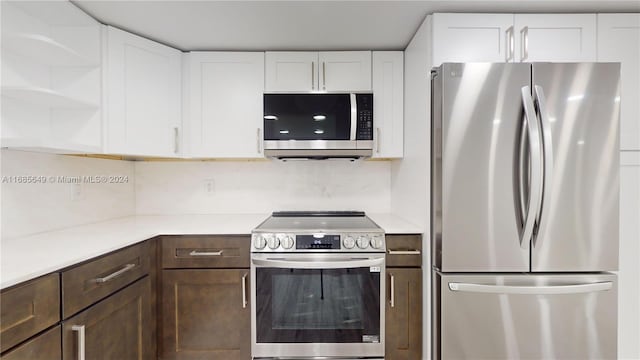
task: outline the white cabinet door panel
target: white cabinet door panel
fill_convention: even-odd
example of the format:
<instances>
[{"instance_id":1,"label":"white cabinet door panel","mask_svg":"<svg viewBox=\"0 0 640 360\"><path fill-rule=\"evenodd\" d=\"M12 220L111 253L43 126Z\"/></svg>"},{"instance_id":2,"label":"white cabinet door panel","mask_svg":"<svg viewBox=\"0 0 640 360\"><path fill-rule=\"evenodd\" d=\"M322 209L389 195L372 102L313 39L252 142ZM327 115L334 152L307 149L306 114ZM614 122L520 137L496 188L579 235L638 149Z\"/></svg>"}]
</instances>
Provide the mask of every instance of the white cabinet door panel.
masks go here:
<instances>
[{"instance_id":1,"label":"white cabinet door panel","mask_svg":"<svg viewBox=\"0 0 640 360\"><path fill-rule=\"evenodd\" d=\"M318 90L318 52L265 52L265 91L269 92L300 91L309 91Z\"/></svg>"},{"instance_id":2,"label":"white cabinet door panel","mask_svg":"<svg viewBox=\"0 0 640 360\"><path fill-rule=\"evenodd\" d=\"M640 14L598 14L598 62L621 62L621 86L620 145L622 150L640 150Z\"/></svg>"},{"instance_id":3,"label":"white cabinet door panel","mask_svg":"<svg viewBox=\"0 0 640 360\"><path fill-rule=\"evenodd\" d=\"M438 66L444 62L501 62L510 61L511 50L508 46L514 18L513 14L471 14L449 13L435 13L433 17L433 66Z\"/></svg>"},{"instance_id":4,"label":"white cabinet door panel","mask_svg":"<svg viewBox=\"0 0 640 360\"><path fill-rule=\"evenodd\" d=\"M375 51L372 56L373 64L374 126L374 158L401 158L403 154L403 142L404 136L403 119L404 115L403 92L404 85L403 56L403 51Z\"/></svg>"},{"instance_id":5,"label":"white cabinet door panel","mask_svg":"<svg viewBox=\"0 0 640 360\"><path fill-rule=\"evenodd\" d=\"M516 14L514 19L516 57L517 61L526 62L592 62L596 61L596 14Z\"/></svg>"},{"instance_id":6,"label":"white cabinet door panel","mask_svg":"<svg viewBox=\"0 0 640 360\"><path fill-rule=\"evenodd\" d=\"M107 101L106 120L106 152L114 154L149 156L177 156L179 152L179 133L181 129L181 55L180 51L112 27L107 27L106 97Z\"/></svg>"},{"instance_id":7,"label":"white cabinet door panel","mask_svg":"<svg viewBox=\"0 0 640 360\"><path fill-rule=\"evenodd\" d=\"M371 51L340 51L336 52L319 52L319 89L325 91L371 91Z\"/></svg>"},{"instance_id":8,"label":"white cabinet door panel","mask_svg":"<svg viewBox=\"0 0 640 360\"><path fill-rule=\"evenodd\" d=\"M194 157L215 158L251 158L262 157L262 124L264 77L264 52L194 52L187 55L188 60L189 82L188 138L191 151L190 155Z\"/></svg>"}]
</instances>

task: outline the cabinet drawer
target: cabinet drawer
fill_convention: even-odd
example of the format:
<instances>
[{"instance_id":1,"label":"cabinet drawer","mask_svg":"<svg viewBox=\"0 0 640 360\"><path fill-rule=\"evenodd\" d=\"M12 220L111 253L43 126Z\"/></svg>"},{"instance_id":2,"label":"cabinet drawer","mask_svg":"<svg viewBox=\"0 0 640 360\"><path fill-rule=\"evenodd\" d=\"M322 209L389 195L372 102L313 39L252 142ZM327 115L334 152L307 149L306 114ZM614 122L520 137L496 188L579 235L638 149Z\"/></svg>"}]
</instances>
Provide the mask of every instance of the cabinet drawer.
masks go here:
<instances>
[{"instance_id":1,"label":"cabinet drawer","mask_svg":"<svg viewBox=\"0 0 640 360\"><path fill-rule=\"evenodd\" d=\"M63 299L63 318L67 318L82 309L92 304L149 273L150 267L150 255L149 241L123 249L63 272L62 277Z\"/></svg>"},{"instance_id":2,"label":"cabinet drawer","mask_svg":"<svg viewBox=\"0 0 640 360\"><path fill-rule=\"evenodd\" d=\"M62 359L61 348L61 326L57 326L44 333L28 341L5 354L0 358L3 360L57 360Z\"/></svg>"},{"instance_id":3,"label":"cabinet drawer","mask_svg":"<svg viewBox=\"0 0 640 360\"><path fill-rule=\"evenodd\" d=\"M162 238L162 268L248 268L250 265L249 254L250 256L250 236L246 235L221 235L217 236L168 236Z\"/></svg>"},{"instance_id":4,"label":"cabinet drawer","mask_svg":"<svg viewBox=\"0 0 640 360\"><path fill-rule=\"evenodd\" d=\"M386 267L420 267L422 264L422 239L421 235L386 235L385 238L387 245Z\"/></svg>"},{"instance_id":5,"label":"cabinet drawer","mask_svg":"<svg viewBox=\"0 0 640 360\"><path fill-rule=\"evenodd\" d=\"M59 321L60 307L60 290L59 275L55 273L3 291L0 295L1 310L0 319L1 326L0 337L0 351L3 352Z\"/></svg>"}]
</instances>

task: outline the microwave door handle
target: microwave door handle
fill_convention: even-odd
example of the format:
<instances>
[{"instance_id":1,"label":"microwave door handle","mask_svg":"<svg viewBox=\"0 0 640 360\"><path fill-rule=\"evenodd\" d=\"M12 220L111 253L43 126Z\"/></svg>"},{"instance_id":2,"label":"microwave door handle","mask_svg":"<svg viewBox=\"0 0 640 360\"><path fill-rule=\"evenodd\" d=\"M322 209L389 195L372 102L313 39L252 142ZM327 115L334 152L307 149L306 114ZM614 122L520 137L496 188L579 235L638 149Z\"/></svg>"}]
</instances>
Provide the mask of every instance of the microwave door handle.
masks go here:
<instances>
[{"instance_id":1,"label":"microwave door handle","mask_svg":"<svg viewBox=\"0 0 640 360\"><path fill-rule=\"evenodd\" d=\"M335 260L325 259L314 261L307 258L305 259L294 260L276 259L252 259L253 264L259 267L294 269L328 269L351 268L372 267L384 265L384 258L366 259L350 259L352 260L343 259Z\"/></svg>"},{"instance_id":2,"label":"microwave door handle","mask_svg":"<svg viewBox=\"0 0 640 360\"><path fill-rule=\"evenodd\" d=\"M357 114L357 105L356 94L352 93L350 95L351 115L350 119L351 124L350 129L350 140L352 141L356 140Z\"/></svg>"}]
</instances>

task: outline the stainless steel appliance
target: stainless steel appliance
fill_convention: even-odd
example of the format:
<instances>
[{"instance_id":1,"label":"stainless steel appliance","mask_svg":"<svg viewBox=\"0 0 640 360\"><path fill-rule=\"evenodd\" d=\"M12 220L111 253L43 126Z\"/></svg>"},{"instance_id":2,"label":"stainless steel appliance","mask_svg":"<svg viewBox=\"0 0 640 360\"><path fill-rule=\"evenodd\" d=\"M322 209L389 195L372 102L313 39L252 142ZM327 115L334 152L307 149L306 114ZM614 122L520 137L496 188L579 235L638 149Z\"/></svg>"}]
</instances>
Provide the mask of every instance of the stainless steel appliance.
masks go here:
<instances>
[{"instance_id":1,"label":"stainless steel appliance","mask_svg":"<svg viewBox=\"0 0 640 360\"><path fill-rule=\"evenodd\" d=\"M371 156L373 147L373 94L369 93L274 93L264 95L264 156L281 159L310 159L342 158L355 159Z\"/></svg>"},{"instance_id":2,"label":"stainless steel appliance","mask_svg":"<svg viewBox=\"0 0 640 360\"><path fill-rule=\"evenodd\" d=\"M384 359L385 262L385 239L383 230L361 212L280 212L274 214L252 231L251 279L252 335L252 355L254 359L274 358L303 359L307 358L354 359Z\"/></svg>"},{"instance_id":3,"label":"stainless steel appliance","mask_svg":"<svg viewBox=\"0 0 640 360\"><path fill-rule=\"evenodd\" d=\"M611 63L556 63L510 64L469 63L465 64L443 64L432 72L432 213L433 308L434 320L433 357L447 359L475 358L510 359L522 358L613 359L617 354L617 276L611 272L618 268L619 65Z\"/></svg>"}]
</instances>

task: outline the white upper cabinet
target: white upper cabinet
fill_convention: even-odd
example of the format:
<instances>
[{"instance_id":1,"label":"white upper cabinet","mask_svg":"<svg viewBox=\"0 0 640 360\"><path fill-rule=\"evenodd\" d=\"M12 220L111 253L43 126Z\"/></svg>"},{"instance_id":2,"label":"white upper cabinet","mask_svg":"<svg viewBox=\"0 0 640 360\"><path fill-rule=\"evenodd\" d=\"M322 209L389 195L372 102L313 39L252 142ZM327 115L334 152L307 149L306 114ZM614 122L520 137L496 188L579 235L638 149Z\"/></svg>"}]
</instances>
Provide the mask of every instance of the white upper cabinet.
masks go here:
<instances>
[{"instance_id":1,"label":"white upper cabinet","mask_svg":"<svg viewBox=\"0 0 640 360\"><path fill-rule=\"evenodd\" d=\"M374 123L375 130L373 134L374 138L374 158L401 158L403 154L403 143L404 135L403 122L404 113L403 92L404 76L403 51L375 51L372 56L373 62L373 69Z\"/></svg>"},{"instance_id":2,"label":"white upper cabinet","mask_svg":"<svg viewBox=\"0 0 640 360\"><path fill-rule=\"evenodd\" d=\"M1 80L2 108L1 121L2 147L57 153L102 153L101 75L101 25L68 1L37 2L23 1L1 1L1 8Z\"/></svg>"},{"instance_id":3,"label":"white upper cabinet","mask_svg":"<svg viewBox=\"0 0 640 360\"><path fill-rule=\"evenodd\" d=\"M620 144L622 150L640 150L640 14L598 14L598 62L621 62L621 104Z\"/></svg>"},{"instance_id":4,"label":"white upper cabinet","mask_svg":"<svg viewBox=\"0 0 640 360\"><path fill-rule=\"evenodd\" d=\"M309 91L318 90L318 52L266 52L265 57L265 91L269 92L300 91Z\"/></svg>"},{"instance_id":5,"label":"white upper cabinet","mask_svg":"<svg viewBox=\"0 0 640 360\"><path fill-rule=\"evenodd\" d=\"M106 120L106 152L112 154L169 157L179 156L181 152L181 51L112 27L107 26L105 30L106 56L105 86Z\"/></svg>"},{"instance_id":6,"label":"white upper cabinet","mask_svg":"<svg viewBox=\"0 0 640 360\"><path fill-rule=\"evenodd\" d=\"M470 14L448 13L435 13L433 17L433 65L437 66L445 62L502 62L509 61L512 53L508 42L513 31L513 14Z\"/></svg>"},{"instance_id":7,"label":"white upper cabinet","mask_svg":"<svg viewBox=\"0 0 640 360\"><path fill-rule=\"evenodd\" d=\"M342 51L338 52L319 52L319 90L324 91L371 91L371 78L372 60L370 51Z\"/></svg>"},{"instance_id":8,"label":"white upper cabinet","mask_svg":"<svg viewBox=\"0 0 640 360\"><path fill-rule=\"evenodd\" d=\"M588 62L596 61L596 14L479 14L435 13L433 17L433 63L435 67L444 62Z\"/></svg>"},{"instance_id":9,"label":"white upper cabinet","mask_svg":"<svg viewBox=\"0 0 640 360\"><path fill-rule=\"evenodd\" d=\"M514 22L515 35L516 61L523 62L592 62L596 61L596 31L597 27L595 14L516 14Z\"/></svg>"},{"instance_id":10,"label":"white upper cabinet","mask_svg":"<svg viewBox=\"0 0 640 360\"><path fill-rule=\"evenodd\" d=\"M186 55L185 76L187 83L185 87L187 92L185 124L190 148L188 155L192 157L207 158L251 158L262 157L262 130L264 75L264 52L192 52Z\"/></svg>"},{"instance_id":11,"label":"white upper cabinet","mask_svg":"<svg viewBox=\"0 0 640 360\"><path fill-rule=\"evenodd\" d=\"M265 92L300 92L323 91L371 91L371 51L341 51L337 52L265 52Z\"/></svg>"}]
</instances>

